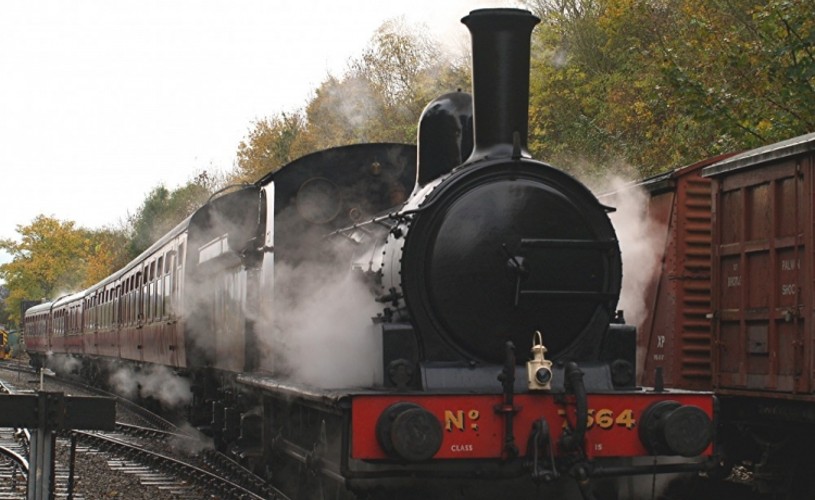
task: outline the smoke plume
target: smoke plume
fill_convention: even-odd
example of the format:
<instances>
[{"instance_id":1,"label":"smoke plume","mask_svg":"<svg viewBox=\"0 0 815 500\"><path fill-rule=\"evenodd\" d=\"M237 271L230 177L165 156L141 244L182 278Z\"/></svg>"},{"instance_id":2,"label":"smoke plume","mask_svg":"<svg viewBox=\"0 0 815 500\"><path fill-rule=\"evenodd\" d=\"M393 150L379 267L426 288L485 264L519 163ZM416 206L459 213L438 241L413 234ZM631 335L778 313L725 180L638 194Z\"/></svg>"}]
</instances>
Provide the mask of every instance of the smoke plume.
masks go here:
<instances>
[{"instance_id":1,"label":"smoke plume","mask_svg":"<svg viewBox=\"0 0 815 500\"><path fill-rule=\"evenodd\" d=\"M157 399L166 408L176 408L188 404L191 400L190 384L188 379L176 375L167 367L159 365L147 365L143 368L138 370L127 367L120 367L111 373L108 382L117 393L129 399L135 399L136 397Z\"/></svg>"},{"instance_id":2,"label":"smoke plume","mask_svg":"<svg viewBox=\"0 0 815 500\"><path fill-rule=\"evenodd\" d=\"M645 320L650 306L645 293L659 272L664 250L666 229L664 225L652 219L649 212L650 195L640 187L620 177L609 177L593 186L594 192L603 193L599 197L601 202L617 209L609 215L618 237L622 255L623 267L622 290L618 308L624 311L627 324L638 326Z\"/></svg>"},{"instance_id":3,"label":"smoke plume","mask_svg":"<svg viewBox=\"0 0 815 500\"><path fill-rule=\"evenodd\" d=\"M306 262L296 266L278 265L276 271L276 290L274 315L263 319L266 334L263 338L266 368L286 375L293 381L324 388L334 388L372 385L381 378L381 347L373 333L371 318L379 311L365 285L356 280L348 270L348 265L342 266Z\"/></svg>"},{"instance_id":4,"label":"smoke plume","mask_svg":"<svg viewBox=\"0 0 815 500\"><path fill-rule=\"evenodd\" d=\"M61 375L70 375L78 372L81 366L81 362L79 359L69 355L54 354L51 350L46 353L47 358L46 362L46 366L55 372Z\"/></svg>"}]
</instances>

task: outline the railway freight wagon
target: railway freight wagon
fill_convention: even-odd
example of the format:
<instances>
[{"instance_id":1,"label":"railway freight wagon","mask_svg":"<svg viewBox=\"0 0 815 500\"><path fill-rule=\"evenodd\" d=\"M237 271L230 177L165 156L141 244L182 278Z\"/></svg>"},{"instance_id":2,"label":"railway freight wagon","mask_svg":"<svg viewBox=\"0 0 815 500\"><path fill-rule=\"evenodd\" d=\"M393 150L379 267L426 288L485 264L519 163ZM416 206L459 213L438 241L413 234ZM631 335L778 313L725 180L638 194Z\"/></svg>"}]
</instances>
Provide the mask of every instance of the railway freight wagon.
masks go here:
<instances>
[{"instance_id":1,"label":"railway freight wagon","mask_svg":"<svg viewBox=\"0 0 815 500\"><path fill-rule=\"evenodd\" d=\"M746 152L716 157L632 184L629 189L643 189L649 194L646 210L651 221L662 227L654 251L659 254L660 268L646 286L647 316L638 325L638 381L645 385L661 385L673 388L715 391L720 402L720 438L726 467L735 464L747 467L759 488L798 498L815 490L815 471L808 456L815 442L815 336L813 287L815 283L815 184L815 134L809 134Z\"/></svg>"},{"instance_id":2,"label":"railway freight wagon","mask_svg":"<svg viewBox=\"0 0 815 500\"><path fill-rule=\"evenodd\" d=\"M669 387L708 391L711 387L710 277L711 273L711 181L701 175L702 169L728 156L722 155L643 180L624 190L641 189L647 193L646 216L657 232L653 251L658 253L659 268L647 282L644 293L646 300L646 314L637 325L638 382L646 386L663 385Z\"/></svg>"},{"instance_id":3,"label":"railway freight wagon","mask_svg":"<svg viewBox=\"0 0 815 500\"><path fill-rule=\"evenodd\" d=\"M815 339L815 324L813 320L813 254L815 247L813 239L814 209L813 176L815 172L815 133L738 155L705 168L702 175L712 180L714 189L713 210L714 235L713 286L714 385L721 394L737 397L746 394L774 400L815 401L815 375L813 371L813 343Z\"/></svg>"},{"instance_id":4,"label":"railway freight wagon","mask_svg":"<svg viewBox=\"0 0 815 500\"><path fill-rule=\"evenodd\" d=\"M813 293L815 238L812 231L815 220L815 134L809 134L746 152L715 163L702 170L702 175L712 181L713 202L712 318L712 347L713 387L720 396L727 456L729 461L754 463L755 478L766 479L767 488L776 491L783 488L791 498L811 498L815 482L815 473L811 453L815 440L815 368L813 344L815 340L815 297Z\"/></svg>"}]
</instances>

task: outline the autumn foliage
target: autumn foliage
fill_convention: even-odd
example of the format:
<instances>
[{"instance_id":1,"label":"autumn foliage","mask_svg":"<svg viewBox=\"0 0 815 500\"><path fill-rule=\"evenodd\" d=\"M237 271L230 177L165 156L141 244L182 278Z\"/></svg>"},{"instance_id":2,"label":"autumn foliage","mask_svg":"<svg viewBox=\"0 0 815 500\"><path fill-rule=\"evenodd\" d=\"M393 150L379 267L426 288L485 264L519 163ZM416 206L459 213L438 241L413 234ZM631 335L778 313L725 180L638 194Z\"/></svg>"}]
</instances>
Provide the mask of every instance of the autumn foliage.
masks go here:
<instances>
[{"instance_id":1,"label":"autumn foliage","mask_svg":"<svg viewBox=\"0 0 815 500\"><path fill-rule=\"evenodd\" d=\"M543 21L536 33L532 80L530 147L537 155L569 168L601 174L611 165L625 162L639 176L653 174L721 153L745 150L815 131L815 3L807 0L541 0L531 5Z\"/></svg>"},{"instance_id":2,"label":"autumn foliage","mask_svg":"<svg viewBox=\"0 0 815 500\"><path fill-rule=\"evenodd\" d=\"M52 299L84 288L102 279L115 269L124 265L129 259L126 249L128 238L124 232L111 229L91 230L80 228L73 222L40 215L26 226L18 226L19 241L5 239L0 241L0 248L11 254L13 261L0 265L0 275L5 281L9 294L5 301L5 306L12 322L19 321L19 306L22 301L44 298Z\"/></svg>"},{"instance_id":3,"label":"autumn foliage","mask_svg":"<svg viewBox=\"0 0 815 500\"><path fill-rule=\"evenodd\" d=\"M529 149L536 157L583 177L602 177L613 171L635 177L651 175L721 153L744 150L815 131L815 2L804 0L526 0L526 4L542 21L533 34L530 104ZM421 28L397 19L386 22L374 34L367 49L340 75L327 75L304 107L255 121L238 147L234 168L222 179L203 173L174 190L159 184L122 229L89 230L52 217L38 216L30 224L18 226L19 240L0 240L0 247L14 259L0 267L0 276L8 290L5 307L15 321L21 299L49 298L87 286L114 271L203 204L224 183L251 182L301 156L324 148L359 142L415 143L417 120L425 104L442 93L470 88L469 63L465 57L450 56Z\"/></svg>"}]
</instances>

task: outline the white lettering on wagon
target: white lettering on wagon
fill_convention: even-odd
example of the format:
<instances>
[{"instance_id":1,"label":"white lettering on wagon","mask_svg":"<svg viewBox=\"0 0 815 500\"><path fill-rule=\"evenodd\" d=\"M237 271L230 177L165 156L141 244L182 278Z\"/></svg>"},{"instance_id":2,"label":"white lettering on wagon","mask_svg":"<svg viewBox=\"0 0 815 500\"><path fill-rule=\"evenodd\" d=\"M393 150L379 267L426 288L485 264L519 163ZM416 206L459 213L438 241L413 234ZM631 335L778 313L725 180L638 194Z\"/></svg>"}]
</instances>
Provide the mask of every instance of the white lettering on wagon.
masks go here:
<instances>
[{"instance_id":1,"label":"white lettering on wagon","mask_svg":"<svg viewBox=\"0 0 815 500\"><path fill-rule=\"evenodd\" d=\"M456 453L472 452L474 448L472 444L455 444L450 447L451 452Z\"/></svg>"},{"instance_id":2,"label":"white lettering on wagon","mask_svg":"<svg viewBox=\"0 0 815 500\"><path fill-rule=\"evenodd\" d=\"M791 271L800 270L800 260L792 259L783 259L781 262L781 271Z\"/></svg>"}]
</instances>

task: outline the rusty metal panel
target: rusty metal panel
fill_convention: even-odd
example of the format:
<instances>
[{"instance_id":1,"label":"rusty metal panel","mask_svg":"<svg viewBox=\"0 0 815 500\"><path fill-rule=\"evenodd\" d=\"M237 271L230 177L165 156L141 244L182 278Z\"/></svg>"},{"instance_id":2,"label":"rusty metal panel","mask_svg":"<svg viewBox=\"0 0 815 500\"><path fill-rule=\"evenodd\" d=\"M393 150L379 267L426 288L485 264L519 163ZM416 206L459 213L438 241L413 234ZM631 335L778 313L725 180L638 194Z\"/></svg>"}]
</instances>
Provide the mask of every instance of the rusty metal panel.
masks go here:
<instances>
[{"instance_id":1,"label":"rusty metal panel","mask_svg":"<svg viewBox=\"0 0 815 500\"><path fill-rule=\"evenodd\" d=\"M704 173L714 182L714 253L713 264L714 356L714 384L717 389L759 391L768 395L808 394L813 392L812 345L814 340L812 312L813 260L813 153L792 149L789 156L779 154L775 147L773 158L753 162L749 153L742 155L737 163L715 165Z\"/></svg>"},{"instance_id":2,"label":"rusty metal panel","mask_svg":"<svg viewBox=\"0 0 815 500\"><path fill-rule=\"evenodd\" d=\"M711 312L711 182L700 175L703 168L726 157L722 156L676 170L668 176L671 182L661 182L659 190L651 189L648 211L651 218L665 229L664 246L654 250L662 253L662 263L658 275L654 276L646 291L649 302L648 316L638 326L638 348L642 362L640 383L647 386L654 385L656 369L661 369L665 386L689 389L709 389L711 384L711 326L709 317Z\"/></svg>"},{"instance_id":3,"label":"rusty metal panel","mask_svg":"<svg viewBox=\"0 0 815 500\"><path fill-rule=\"evenodd\" d=\"M678 233L676 253L680 257L677 290L677 303L681 304L676 331L679 333L681 349L679 370L683 381L682 387L705 388L709 386L711 374L710 351L710 320L711 236L711 193L710 180L698 177L698 169L695 175L686 175L678 186L679 190L678 207L683 216L678 217Z\"/></svg>"},{"instance_id":4,"label":"rusty metal panel","mask_svg":"<svg viewBox=\"0 0 815 500\"><path fill-rule=\"evenodd\" d=\"M660 269L660 274L654 277L648 284L645 291L648 309L648 314L638 326L637 342L638 362L637 372L640 385L653 386L656 366L662 367L664 378L669 387L675 384L673 367L665 369L665 364L671 362L673 358L665 353L673 351L675 337L664 330L663 326L673 324L677 308L664 306L672 302L670 282L659 279L663 273ZM654 250L661 252L662 268L673 267L674 254L665 250L674 247L675 233L669 229L675 203L675 189L654 195L649 199L648 214L652 221L658 222L658 227L666 227L661 245Z\"/></svg>"}]
</instances>

